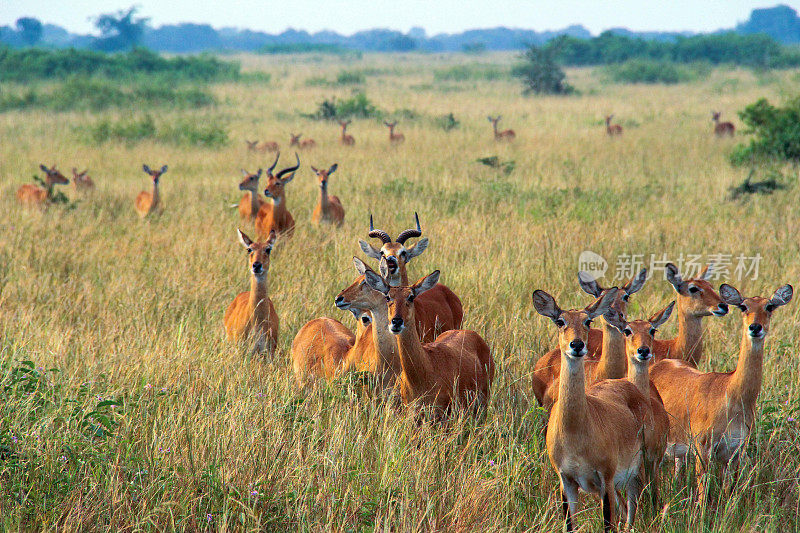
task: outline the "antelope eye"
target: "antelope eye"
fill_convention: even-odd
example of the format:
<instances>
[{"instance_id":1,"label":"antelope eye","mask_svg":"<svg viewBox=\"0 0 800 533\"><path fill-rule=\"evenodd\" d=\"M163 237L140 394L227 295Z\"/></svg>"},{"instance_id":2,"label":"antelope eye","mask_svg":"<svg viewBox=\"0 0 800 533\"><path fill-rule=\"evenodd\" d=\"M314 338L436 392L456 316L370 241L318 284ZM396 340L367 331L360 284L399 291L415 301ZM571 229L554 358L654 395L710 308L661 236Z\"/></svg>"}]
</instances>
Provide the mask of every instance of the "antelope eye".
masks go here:
<instances>
[{"instance_id":1,"label":"antelope eye","mask_svg":"<svg viewBox=\"0 0 800 533\"><path fill-rule=\"evenodd\" d=\"M622 299L622 300L627 302L629 300L629 296L626 292L626 294L623 294Z\"/></svg>"},{"instance_id":2,"label":"antelope eye","mask_svg":"<svg viewBox=\"0 0 800 533\"><path fill-rule=\"evenodd\" d=\"M652 327L654 328L650 328L649 332L651 336L655 336L656 332L657 332L656 328Z\"/></svg>"},{"instance_id":3,"label":"antelope eye","mask_svg":"<svg viewBox=\"0 0 800 533\"><path fill-rule=\"evenodd\" d=\"M249 254L253 252L253 250L252 249L248 247L247 249L247 253Z\"/></svg>"},{"instance_id":4,"label":"antelope eye","mask_svg":"<svg viewBox=\"0 0 800 533\"><path fill-rule=\"evenodd\" d=\"M592 320L590 319L586 319L583 324L588 328L591 326L592 322Z\"/></svg>"},{"instance_id":5,"label":"antelope eye","mask_svg":"<svg viewBox=\"0 0 800 533\"><path fill-rule=\"evenodd\" d=\"M268 256L271 252L272 248L270 247L266 248L265 247L265 252Z\"/></svg>"},{"instance_id":6,"label":"antelope eye","mask_svg":"<svg viewBox=\"0 0 800 533\"><path fill-rule=\"evenodd\" d=\"M386 296L385 297L386 302L390 302L391 300L391 299L388 295Z\"/></svg>"},{"instance_id":7,"label":"antelope eye","mask_svg":"<svg viewBox=\"0 0 800 533\"><path fill-rule=\"evenodd\" d=\"M400 255L401 257L405 257L406 255L406 251L404 250L402 251L401 251Z\"/></svg>"},{"instance_id":8,"label":"antelope eye","mask_svg":"<svg viewBox=\"0 0 800 533\"><path fill-rule=\"evenodd\" d=\"M700 292L702 290L694 286L690 286L688 290L690 294L696 294Z\"/></svg>"},{"instance_id":9,"label":"antelope eye","mask_svg":"<svg viewBox=\"0 0 800 533\"><path fill-rule=\"evenodd\" d=\"M408 296L407 301L410 303L414 301L414 296L413 294Z\"/></svg>"},{"instance_id":10,"label":"antelope eye","mask_svg":"<svg viewBox=\"0 0 800 533\"><path fill-rule=\"evenodd\" d=\"M566 324L566 323L563 319L559 318L558 317L555 321L555 325L560 328L565 326Z\"/></svg>"},{"instance_id":11,"label":"antelope eye","mask_svg":"<svg viewBox=\"0 0 800 533\"><path fill-rule=\"evenodd\" d=\"M745 312L747 311L747 307L743 304L740 304L736 306L743 312Z\"/></svg>"},{"instance_id":12,"label":"antelope eye","mask_svg":"<svg viewBox=\"0 0 800 533\"><path fill-rule=\"evenodd\" d=\"M624 327L623 333L625 336L629 336L632 335L632 331L630 328L626 327L625 329Z\"/></svg>"},{"instance_id":13,"label":"antelope eye","mask_svg":"<svg viewBox=\"0 0 800 533\"><path fill-rule=\"evenodd\" d=\"M766 304L764 309L768 312L772 313L771 312L775 309L775 306L772 304Z\"/></svg>"}]
</instances>

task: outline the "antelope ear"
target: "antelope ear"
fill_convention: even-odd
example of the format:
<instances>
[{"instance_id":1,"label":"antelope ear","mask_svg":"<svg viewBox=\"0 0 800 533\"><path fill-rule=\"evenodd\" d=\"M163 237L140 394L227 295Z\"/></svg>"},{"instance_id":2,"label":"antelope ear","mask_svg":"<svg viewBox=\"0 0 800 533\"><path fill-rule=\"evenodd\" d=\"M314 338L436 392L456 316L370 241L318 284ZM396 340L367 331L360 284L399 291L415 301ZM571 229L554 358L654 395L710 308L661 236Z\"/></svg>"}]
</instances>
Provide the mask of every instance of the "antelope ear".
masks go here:
<instances>
[{"instance_id":1,"label":"antelope ear","mask_svg":"<svg viewBox=\"0 0 800 533\"><path fill-rule=\"evenodd\" d=\"M144 172L148 174L151 174L151 171L148 165L144 164L143 167L142 166Z\"/></svg>"},{"instance_id":2,"label":"antelope ear","mask_svg":"<svg viewBox=\"0 0 800 533\"><path fill-rule=\"evenodd\" d=\"M685 281L681 277L680 273L675 265L671 263L667 263L665 267L665 275L667 280L673 287L677 292L683 294L686 290L686 285Z\"/></svg>"},{"instance_id":3,"label":"antelope ear","mask_svg":"<svg viewBox=\"0 0 800 533\"><path fill-rule=\"evenodd\" d=\"M363 240L359 240L359 244L361 249L367 256L371 258L380 260L381 256L380 251L376 249L370 244Z\"/></svg>"},{"instance_id":4,"label":"antelope ear","mask_svg":"<svg viewBox=\"0 0 800 533\"><path fill-rule=\"evenodd\" d=\"M338 166L338 163L334 163L328 170L328 173L329 175L333 173L337 170Z\"/></svg>"},{"instance_id":5,"label":"antelope ear","mask_svg":"<svg viewBox=\"0 0 800 533\"><path fill-rule=\"evenodd\" d=\"M359 258L354 256L353 259L353 263L355 267L355 268L359 275L365 275L366 270L372 270Z\"/></svg>"},{"instance_id":6,"label":"antelope ear","mask_svg":"<svg viewBox=\"0 0 800 533\"><path fill-rule=\"evenodd\" d=\"M734 287L728 284L722 284L719 288L719 294L722 300L727 304L734 306L740 306L743 302L743 298L738 290Z\"/></svg>"},{"instance_id":7,"label":"antelope ear","mask_svg":"<svg viewBox=\"0 0 800 533\"><path fill-rule=\"evenodd\" d=\"M647 279L647 269L643 268L636 277L632 279L623 287L625 294L629 296L639 291L644 285Z\"/></svg>"},{"instance_id":8,"label":"antelope ear","mask_svg":"<svg viewBox=\"0 0 800 533\"><path fill-rule=\"evenodd\" d=\"M390 287L380 275L371 270L366 270L364 276L365 274L365 281L372 289L382 293L385 295L388 294Z\"/></svg>"},{"instance_id":9,"label":"antelope ear","mask_svg":"<svg viewBox=\"0 0 800 533\"><path fill-rule=\"evenodd\" d=\"M271 248L277 239L277 235L274 229L273 228L270 232L267 242L267 245Z\"/></svg>"},{"instance_id":10,"label":"antelope ear","mask_svg":"<svg viewBox=\"0 0 800 533\"><path fill-rule=\"evenodd\" d=\"M550 294L542 290L535 290L532 296L534 308L540 314L554 321L558 319L562 312L555 300Z\"/></svg>"},{"instance_id":11,"label":"antelope ear","mask_svg":"<svg viewBox=\"0 0 800 533\"><path fill-rule=\"evenodd\" d=\"M312 165L311 167L310 165L310 169L316 174L318 174L318 172L319 172L317 168Z\"/></svg>"},{"instance_id":12,"label":"antelope ear","mask_svg":"<svg viewBox=\"0 0 800 533\"><path fill-rule=\"evenodd\" d=\"M40 164L40 169L46 173L49 173L50 171L44 164Z\"/></svg>"},{"instance_id":13,"label":"antelope ear","mask_svg":"<svg viewBox=\"0 0 800 533\"><path fill-rule=\"evenodd\" d=\"M239 229L237 227L237 233L240 243L247 249L248 249L252 246L253 242L250 238Z\"/></svg>"},{"instance_id":14,"label":"antelope ear","mask_svg":"<svg viewBox=\"0 0 800 533\"><path fill-rule=\"evenodd\" d=\"M604 295L585 308L585 311L588 315L589 319L593 319L600 315L604 315L608 311L615 299L619 290L617 287L613 287L606 290Z\"/></svg>"},{"instance_id":15,"label":"antelope ear","mask_svg":"<svg viewBox=\"0 0 800 533\"><path fill-rule=\"evenodd\" d=\"M262 170L263 169L259 168L256 175L260 178L262 174Z\"/></svg>"},{"instance_id":16,"label":"antelope ear","mask_svg":"<svg viewBox=\"0 0 800 533\"><path fill-rule=\"evenodd\" d=\"M163 165L160 171L161 174L166 173L168 169L168 167L167 165Z\"/></svg>"},{"instance_id":17,"label":"antelope ear","mask_svg":"<svg viewBox=\"0 0 800 533\"><path fill-rule=\"evenodd\" d=\"M382 256L379 261L379 270L381 274L384 278L389 278L388 264L385 257Z\"/></svg>"},{"instance_id":18,"label":"antelope ear","mask_svg":"<svg viewBox=\"0 0 800 533\"><path fill-rule=\"evenodd\" d=\"M786 284L776 290L769 302L772 306L777 307L788 304L791 300L793 295L793 288L790 284Z\"/></svg>"},{"instance_id":19,"label":"antelope ear","mask_svg":"<svg viewBox=\"0 0 800 533\"><path fill-rule=\"evenodd\" d=\"M281 183L285 185L292 181L292 180L294 177L296 172L292 172L288 177L280 179Z\"/></svg>"},{"instance_id":20,"label":"antelope ear","mask_svg":"<svg viewBox=\"0 0 800 533\"><path fill-rule=\"evenodd\" d=\"M624 332L625 327L627 327L627 323L623 316L620 312L613 308L609 308L609 310L603 315L603 319L610 325L621 332L625 333Z\"/></svg>"},{"instance_id":21,"label":"antelope ear","mask_svg":"<svg viewBox=\"0 0 800 533\"><path fill-rule=\"evenodd\" d=\"M713 274L713 267L714 267L713 263L709 263L700 273L699 275L699 279L703 280L707 280L706 281L710 279L712 274Z\"/></svg>"},{"instance_id":22,"label":"antelope ear","mask_svg":"<svg viewBox=\"0 0 800 533\"><path fill-rule=\"evenodd\" d=\"M426 249L428 247L429 241L427 237L421 239L416 243L410 247L406 249L407 253L406 262L422 254Z\"/></svg>"},{"instance_id":23,"label":"antelope ear","mask_svg":"<svg viewBox=\"0 0 800 533\"><path fill-rule=\"evenodd\" d=\"M432 288L437 284L440 276L440 270L435 270L430 274L415 283L412 287L412 292L415 297Z\"/></svg>"},{"instance_id":24,"label":"antelope ear","mask_svg":"<svg viewBox=\"0 0 800 533\"><path fill-rule=\"evenodd\" d=\"M248 177L249 175L249 174L246 170L242 168L241 171L241 172L244 177Z\"/></svg>"},{"instance_id":25,"label":"antelope ear","mask_svg":"<svg viewBox=\"0 0 800 533\"><path fill-rule=\"evenodd\" d=\"M670 318L672 312L674 308L676 302L673 300L670 304L660 311L656 313L648 319L652 327L657 329Z\"/></svg>"},{"instance_id":26,"label":"antelope ear","mask_svg":"<svg viewBox=\"0 0 800 533\"><path fill-rule=\"evenodd\" d=\"M582 290L590 295L594 296L596 298L600 296L603 290L603 289L597 282L592 275L588 273L583 271L578 271L578 278L579 284Z\"/></svg>"}]
</instances>

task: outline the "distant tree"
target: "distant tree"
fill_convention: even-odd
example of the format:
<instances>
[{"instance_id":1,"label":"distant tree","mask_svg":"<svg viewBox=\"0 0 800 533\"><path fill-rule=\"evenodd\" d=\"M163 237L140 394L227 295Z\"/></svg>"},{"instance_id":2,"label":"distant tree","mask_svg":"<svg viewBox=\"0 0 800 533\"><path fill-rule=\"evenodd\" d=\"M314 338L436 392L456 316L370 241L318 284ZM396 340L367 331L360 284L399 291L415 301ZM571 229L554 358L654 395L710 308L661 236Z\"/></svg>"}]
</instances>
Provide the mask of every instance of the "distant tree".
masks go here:
<instances>
[{"instance_id":1,"label":"distant tree","mask_svg":"<svg viewBox=\"0 0 800 533\"><path fill-rule=\"evenodd\" d=\"M141 41L148 18L140 17L135 17L139 7L133 6L125 10L121 10L115 13L103 14L96 18L94 23L103 36L95 40L95 48L106 51L113 51L128 50L138 45Z\"/></svg>"},{"instance_id":2,"label":"distant tree","mask_svg":"<svg viewBox=\"0 0 800 533\"><path fill-rule=\"evenodd\" d=\"M558 52L557 48L551 47L539 47L531 44L522 57L524 62L514 67L512 74L522 80L525 94L569 94L574 92L574 88L565 82L566 75L560 67L556 59Z\"/></svg>"},{"instance_id":3,"label":"distant tree","mask_svg":"<svg viewBox=\"0 0 800 533\"><path fill-rule=\"evenodd\" d=\"M41 22L38 19L29 17L23 17L16 20L16 27L21 38L27 45L32 46L38 43L41 39L43 31L43 27Z\"/></svg>"}]
</instances>

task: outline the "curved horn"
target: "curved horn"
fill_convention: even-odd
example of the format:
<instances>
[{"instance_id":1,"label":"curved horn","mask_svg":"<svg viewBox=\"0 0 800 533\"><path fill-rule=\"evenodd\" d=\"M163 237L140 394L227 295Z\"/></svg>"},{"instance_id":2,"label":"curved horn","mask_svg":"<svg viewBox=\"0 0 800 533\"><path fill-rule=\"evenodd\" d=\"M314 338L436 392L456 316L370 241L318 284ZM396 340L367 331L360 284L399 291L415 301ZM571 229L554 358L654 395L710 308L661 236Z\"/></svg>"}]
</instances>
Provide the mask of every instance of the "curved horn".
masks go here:
<instances>
[{"instance_id":1,"label":"curved horn","mask_svg":"<svg viewBox=\"0 0 800 533\"><path fill-rule=\"evenodd\" d=\"M378 229L374 229L373 218L370 213L370 230L368 234L369 238L380 238L384 245L392 242L392 240L388 233L382 230Z\"/></svg>"},{"instance_id":2,"label":"curved horn","mask_svg":"<svg viewBox=\"0 0 800 533\"><path fill-rule=\"evenodd\" d=\"M416 229L407 229L401 232L399 236L397 237L396 242L403 245L405 241L410 238L419 237L422 235L422 232L418 216L418 215L415 211L415 217Z\"/></svg>"},{"instance_id":3,"label":"curved horn","mask_svg":"<svg viewBox=\"0 0 800 533\"><path fill-rule=\"evenodd\" d=\"M267 169L267 175L270 176L272 175L272 172L276 166L280 155L280 151L276 152L276 156L275 160L271 166Z\"/></svg>"},{"instance_id":4,"label":"curved horn","mask_svg":"<svg viewBox=\"0 0 800 533\"><path fill-rule=\"evenodd\" d=\"M295 166L293 167L289 167L282 170L274 177L279 178L280 178L284 175L295 171L299 168L300 165L299 156L296 152L296 158L297 162Z\"/></svg>"}]
</instances>

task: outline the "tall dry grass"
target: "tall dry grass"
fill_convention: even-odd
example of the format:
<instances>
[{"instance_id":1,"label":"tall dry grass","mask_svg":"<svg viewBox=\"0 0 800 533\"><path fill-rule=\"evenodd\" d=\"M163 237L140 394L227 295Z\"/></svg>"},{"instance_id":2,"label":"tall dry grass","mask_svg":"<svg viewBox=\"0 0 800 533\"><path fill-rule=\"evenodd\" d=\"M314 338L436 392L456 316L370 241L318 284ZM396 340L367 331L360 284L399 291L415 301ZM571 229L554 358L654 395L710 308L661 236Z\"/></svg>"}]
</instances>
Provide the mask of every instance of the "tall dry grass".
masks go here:
<instances>
[{"instance_id":1,"label":"tall dry grass","mask_svg":"<svg viewBox=\"0 0 800 533\"><path fill-rule=\"evenodd\" d=\"M551 325L533 311L529 295L535 287L551 291L564 306L586 303L575 282L579 253L590 249L612 260L619 254L762 254L758 280L731 281L747 295L771 293L779 284L798 282L798 189L729 203L725 191L747 175L725 162L733 141L713 138L710 109L723 109L726 118L760 96L779 99L792 93L793 72L761 77L746 71L716 70L707 81L666 87L609 85L590 69L569 72L582 97L524 98L514 80L436 81L433 72L477 59L450 55L393 55L351 60L241 56L246 68L271 72L272 82L211 86L221 104L201 111L156 111L158 121L217 121L228 130L232 143L221 149L183 148L151 142L91 144L82 135L79 126L141 114L143 110L50 113L24 110L0 115L0 388L0 527L9 530L250 530L541 531L561 528L556 479L541 438L543 414L536 408L528 378L535 362L555 341ZM417 426L409 416L366 397L355 376L304 394L295 388L289 369L289 349L294 333L308 320L326 314L354 327L352 318L332 307L333 296L355 278L350 259L367 230L368 213L392 235L411 224L416 210L432 246L409 266L415 277L437 268L465 305L466 327L479 331L492 346L498 370L486 423L459 420L449 428ZM691 480L665 478L661 492L671 505L665 514L642 507L639 529L670 531L789 531L798 529L798 415L797 304L778 311L769 337L758 419L737 488L699 516L688 497ZM293 239L274 253L268 283L281 320L280 347L272 362L248 357L222 337L222 312L235 295L248 287L245 255L236 240L239 169L266 166L271 156L247 153L243 139L279 140L288 166L290 130L316 139L319 148L300 154L303 166L287 189L288 206L299 223ZM375 120L356 121L348 128L357 141L353 149L338 145L338 125L304 119L325 96L348 96L353 87L306 85L307 78L323 75L332 80L342 70L364 70L366 95L385 111L414 110L417 119L399 119L406 144L389 148L386 129ZM69 209L57 205L42 215L16 206L14 192L41 163L88 168L99 189ZM310 217L319 190L308 165L322 166L340 163L329 185L346 206L346 223L338 230L311 226ZM708 320L707 370L734 368L741 323L735 310L726 318ZM141 222L133 210L133 197L149 184L141 163L170 166L161 183L166 210L162 216ZM629 314L644 317L674 298L668 283L654 277L634 299ZM503 114L502 126L517 130L517 141L506 146L494 143L487 114ZM578 522L590 530L600 527L597 503L587 498ZM491 154L516 163L509 176L474 162ZM626 131L621 139L607 139L601 118L613 112ZM453 112L461 128L446 133L431 126L435 117ZM488 54L481 62L508 65L512 57ZM664 338L675 334L675 320L662 328Z\"/></svg>"}]
</instances>

